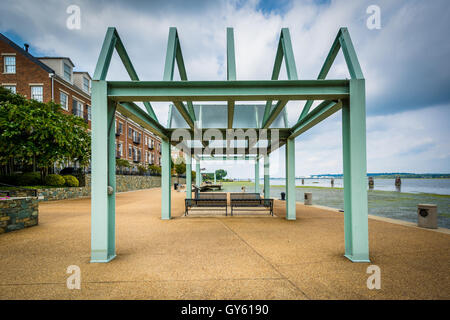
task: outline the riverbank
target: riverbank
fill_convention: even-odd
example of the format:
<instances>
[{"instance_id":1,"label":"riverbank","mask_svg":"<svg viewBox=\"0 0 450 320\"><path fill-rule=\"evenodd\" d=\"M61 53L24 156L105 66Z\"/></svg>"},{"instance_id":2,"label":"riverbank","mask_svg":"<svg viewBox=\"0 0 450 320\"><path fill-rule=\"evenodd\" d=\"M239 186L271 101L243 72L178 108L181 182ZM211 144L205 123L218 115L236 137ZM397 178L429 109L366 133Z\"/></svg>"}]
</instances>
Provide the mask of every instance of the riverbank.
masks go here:
<instances>
[{"instance_id":1,"label":"riverbank","mask_svg":"<svg viewBox=\"0 0 450 320\"><path fill-rule=\"evenodd\" d=\"M413 223L417 223L417 205L425 203L437 204L438 209L438 226L444 228L450 229L450 195L445 195L425 193L411 193L392 191L372 190L368 190L368 198L369 214L382 217L401 220ZM296 186L296 201L303 202L305 192L311 192L313 195L313 204L344 210L343 196L343 188L338 187L334 188L318 186ZM224 192L240 192L241 186L246 186L246 192L252 192L254 187L254 182L237 181L223 183L223 188ZM285 186L279 185L271 185L270 196L276 199L281 199L280 193L285 191ZM261 193L264 185L260 185Z\"/></svg>"}]
</instances>

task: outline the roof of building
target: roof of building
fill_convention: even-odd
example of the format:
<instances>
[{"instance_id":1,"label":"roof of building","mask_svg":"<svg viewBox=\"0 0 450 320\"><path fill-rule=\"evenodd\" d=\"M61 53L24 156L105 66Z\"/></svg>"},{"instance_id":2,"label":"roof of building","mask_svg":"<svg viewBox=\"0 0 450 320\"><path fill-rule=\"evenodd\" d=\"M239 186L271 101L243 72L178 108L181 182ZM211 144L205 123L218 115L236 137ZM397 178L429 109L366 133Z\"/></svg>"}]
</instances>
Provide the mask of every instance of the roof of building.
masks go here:
<instances>
[{"instance_id":1,"label":"roof of building","mask_svg":"<svg viewBox=\"0 0 450 320\"><path fill-rule=\"evenodd\" d=\"M38 59L56 59L54 60L63 59L68 60L72 65L72 67L75 67L74 63L72 61L69 57L50 57L47 56L43 57L35 57Z\"/></svg>"},{"instance_id":2,"label":"roof of building","mask_svg":"<svg viewBox=\"0 0 450 320\"><path fill-rule=\"evenodd\" d=\"M42 62L40 61L28 52L22 48L14 42L1 33L0 34L0 40L2 40L32 61L38 65L46 71L46 72L51 73L55 73L55 71L48 66Z\"/></svg>"}]
</instances>

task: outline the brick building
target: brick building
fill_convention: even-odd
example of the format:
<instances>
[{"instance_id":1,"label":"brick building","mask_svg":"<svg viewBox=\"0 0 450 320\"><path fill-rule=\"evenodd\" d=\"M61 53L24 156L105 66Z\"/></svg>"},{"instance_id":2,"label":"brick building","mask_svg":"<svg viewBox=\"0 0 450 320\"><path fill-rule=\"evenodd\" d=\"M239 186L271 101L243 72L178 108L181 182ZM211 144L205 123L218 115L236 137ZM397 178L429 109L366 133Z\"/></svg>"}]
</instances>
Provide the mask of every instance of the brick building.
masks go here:
<instances>
[{"instance_id":1,"label":"brick building","mask_svg":"<svg viewBox=\"0 0 450 320\"><path fill-rule=\"evenodd\" d=\"M63 107L63 112L70 113L82 117L90 128L91 124L91 78L88 72L80 72L74 71L75 64L67 57L35 57L28 52L28 45L21 47L0 33L0 85L28 98L44 102L54 101ZM116 158L125 159L136 165L140 164L145 166L149 164L160 165L161 147L159 138L141 126L117 112L116 117Z\"/></svg>"}]
</instances>

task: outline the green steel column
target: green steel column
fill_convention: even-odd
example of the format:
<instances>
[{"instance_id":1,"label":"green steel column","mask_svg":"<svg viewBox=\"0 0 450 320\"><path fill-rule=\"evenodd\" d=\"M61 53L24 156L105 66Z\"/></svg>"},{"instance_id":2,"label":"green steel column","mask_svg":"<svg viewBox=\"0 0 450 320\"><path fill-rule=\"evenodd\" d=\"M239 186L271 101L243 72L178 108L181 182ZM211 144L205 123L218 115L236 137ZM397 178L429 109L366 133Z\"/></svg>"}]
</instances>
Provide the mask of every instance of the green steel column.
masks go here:
<instances>
[{"instance_id":1,"label":"green steel column","mask_svg":"<svg viewBox=\"0 0 450 320\"><path fill-rule=\"evenodd\" d=\"M269 197L270 199L270 177L269 172L270 174L269 159L269 155L265 155L267 156L264 156L264 198L268 199Z\"/></svg>"},{"instance_id":2,"label":"green steel column","mask_svg":"<svg viewBox=\"0 0 450 320\"><path fill-rule=\"evenodd\" d=\"M287 139L286 144L286 220L296 220L296 201L295 178L295 138L290 138L292 139Z\"/></svg>"},{"instance_id":3,"label":"green steel column","mask_svg":"<svg viewBox=\"0 0 450 320\"><path fill-rule=\"evenodd\" d=\"M255 193L260 193L259 169L259 158L255 159Z\"/></svg>"},{"instance_id":4,"label":"green steel column","mask_svg":"<svg viewBox=\"0 0 450 320\"><path fill-rule=\"evenodd\" d=\"M187 199L191 199L192 197L192 158L189 156L187 156L186 161L186 197Z\"/></svg>"},{"instance_id":5,"label":"green steel column","mask_svg":"<svg viewBox=\"0 0 450 320\"><path fill-rule=\"evenodd\" d=\"M113 122L114 116L114 105L108 105L107 96L107 85L105 81L93 81L92 86L92 138L91 147L92 151L91 166L92 170L91 193L91 262L108 262L115 257L115 152L115 139ZM112 186L112 193L108 196L108 186Z\"/></svg>"},{"instance_id":6,"label":"green steel column","mask_svg":"<svg viewBox=\"0 0 450 320\"><path fill-rule=\"evenodd\" d=\"M350 101L344 101L342 111L343 156L344 182L344 213L345 235L345 256L353 262L370 262L369 257L368 228L368 206L366 178L366 126L365 103L365 80L351 80L350 81Z\"/></svg>"},{"instance_id":7,"label":"green steel column","mask_svg":"<svg viewBox=\"0 0 450 320\"><path fill-rule=\"evenodd\" d=\"M161 162L162 167L161 182L161 195L162 199L161 214L161 219L165 220L169 220L171 217L171 158L170 141L162 139L161 142L162 155Z\"/></svg>"},{"instance_id":8,"label":"green steel column","mask_svg":"<svg viewBox=\"0 0 450 320\"><path fill-rule=\"evenodd\" d=\"M201 185L201 179L202 181L201 176L200 166L200 162L198 159L196 162L196 185L199 186Z\"/></svg>"}]
</instances>

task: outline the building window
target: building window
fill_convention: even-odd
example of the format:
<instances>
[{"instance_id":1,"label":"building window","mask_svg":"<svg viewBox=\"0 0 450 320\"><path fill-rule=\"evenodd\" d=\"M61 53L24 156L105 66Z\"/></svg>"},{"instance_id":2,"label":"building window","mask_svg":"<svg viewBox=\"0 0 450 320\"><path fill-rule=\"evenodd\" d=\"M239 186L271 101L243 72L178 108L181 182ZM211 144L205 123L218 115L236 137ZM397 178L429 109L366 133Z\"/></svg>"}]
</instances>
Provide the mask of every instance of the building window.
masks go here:
<instances>
[{"instance_id":1,"label":"building window","mask_svg":"<svg viewBox=\"0 0 450 320\"><path fill-rule=\"evenodd\" d=\"M128 157L131 158L132 154L132 148L133 147L129 146L128 151Z\"/></svg>"},{"instance_id":2,"label":"building window","mask_svg":"<svg viewBox=\"0 0 450 320\"><path fill-rule=\"evenodd\" d=\"M89 93L90 85L89 79L84 77L83 78L83 89L84 91Z\"/></svg>"},{"instance_id":3,"label":"building window","mask_svg":"<svg viewBox=\"0 0 450 320\"><path fill-rule=\"evenodd\" d=\"M91 118L91 106L87 105L86 109L87 107L87 120L89 120L90 122Z\"/></svg>"},{"instance_id":4,"label":"building window","mask_svg":"<svg viewBox=\"0 0 450 320\"><path fill-rule=\"evenodd\" d=\"M43 102L43 87L41 86L31 86L31 99L33 99L40 102Z\"/></svg>"},{"instance_id":5,"label":"building window","mask_svg":"<svg viewBox=\"0 0 450 320\"><path fill-rule=\"evenodd\" d=\"M119 122L119 131L118 131L121 135L123 132L123 123Z\"/></svg>"},{"instance_id":6,"label":"building window","mask_svg":"<svg viewBox=\"0 0 450 320\"><path fill-rule=\"evenodd\" d=\"M3 87L9 90L13 93L16 94L16 86L14 85L6 85Z\"/></svg>"},{"instance_id":7,"label":"building window","mask_svg":"<svg viewBox=\"0 0 450 320\"><path fill-rule=\"evenodd\" d=\"M72 111L74 115L81 117L83 117L83 104L80 102L74 99L73 100L73 109Z\"/></svg>"},{"instance_id":8,"label":"building window","mask_svg":"<svg viewBox=\"0 0 450 320\"><path fill-rule=\"evenodd\" d=\"M60 92L60 103L62 107L64 110L68 110L68 95L62 92Z\"/></svg>"},{"instance_id":9,"label":"building window","mask_svg":"<svg viewBox=\"0 0 450 320\"><path fill-rule=\"evenodd\" d=\"M132 129L130 128L128 128L128 137L131 138L132 136Z\"/></svg>"},{"instance_id":10,"label":"building window","mask_svg":"<svg viewBox=\"0 0 450 320\"><path fill-rule=\"evenodd\" d=\"M71 67L65 63L64 64L64 79L69 82L71 82Z\"/></svg>"},{"instance_id":11,"label":"building window","mask_svg":"<svg viewBox=\"0 0 450 320\"><path fill-rule=\"evenodd\" d=\"M4 56L4 73L16 73L16 57L14 56Z\"/></svg>"}]
</instances>

